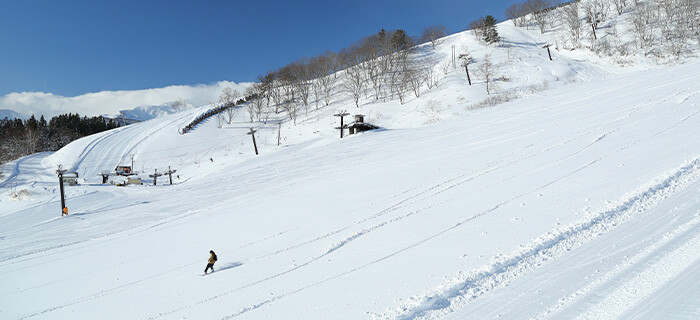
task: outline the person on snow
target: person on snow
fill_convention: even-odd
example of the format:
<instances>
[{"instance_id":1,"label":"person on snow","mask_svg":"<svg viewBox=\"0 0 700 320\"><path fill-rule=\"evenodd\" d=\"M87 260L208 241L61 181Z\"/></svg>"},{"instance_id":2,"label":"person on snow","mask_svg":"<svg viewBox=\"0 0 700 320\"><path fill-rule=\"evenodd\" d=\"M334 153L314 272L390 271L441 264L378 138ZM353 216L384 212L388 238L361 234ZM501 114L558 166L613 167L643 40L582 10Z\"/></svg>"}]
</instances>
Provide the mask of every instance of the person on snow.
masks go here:
<instances>
[{"instance_id":1,"label":"person on snow","mask_svg":"<svg viewBox=\"0 0 700 320\"><path fill-rule=\"evenodd\" d=\"M214 272L213 266L216 261L217 261L217 257L213 250L210 250L210 254L211 254L210 258L208 259L208 263L205 269L204 273L207 274L208 268L209 270L211 267L211 271Z\"/></svg>"}]
</instances>

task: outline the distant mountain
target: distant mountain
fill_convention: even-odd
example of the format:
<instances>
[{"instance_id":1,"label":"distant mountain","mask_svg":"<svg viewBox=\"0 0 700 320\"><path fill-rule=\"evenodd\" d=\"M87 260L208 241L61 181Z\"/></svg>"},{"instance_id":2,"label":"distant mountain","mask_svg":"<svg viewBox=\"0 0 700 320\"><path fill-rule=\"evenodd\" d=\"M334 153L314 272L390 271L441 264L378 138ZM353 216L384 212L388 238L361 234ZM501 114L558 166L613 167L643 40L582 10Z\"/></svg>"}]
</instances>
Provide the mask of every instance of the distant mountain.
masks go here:
<instances>
[{"instance_id":1,"label":"distant mountain","mask_svg":"<svg viewBox=\"0 0 700 320\"><path fill-rule=\"evenodd\" d=\"M137 107L133 109L127 110L120 110L120 115L128 119L143 121L148 120L177 112L175 108L169 104L163 104L165 105L141 106Z\"/></svg>"},{"instance_id":2,"label":"distant mountain","mask_svg":"<svg viewBox=\"0 0 700 320\"><path fill-rule=\"evenodd\" d=\"M13 119L17 118L26 119L27 117L19 113L12 110L6 109L0 109L0 119L3 119L7 117L9 119Z\"/></svg>"},{"instance_id":3,"label":"distant mountain","mask_svg":"<svg viewBox=\"0 0 700 320\"><path fill-rule=\"evenodd\" d=\"M179 108L176 108L169 104L163 104L165 105L142 106L127 110L120 110L118 115L103 115L104 118L113 120L121 125L127 125L152 119L172 114L178 112Z\"/></svg>"},{"instance_id":4,"label":"distant mountain","mask_svg":"<svg viewBox=\"0 0 700 320\"><path fill-rule=\"evenodd\" d=\"M136 90L123 90L88 93L76 96L63 96L50 93L38 92L18 92L10 93L4 96L0 95L0 108L20 112L27 117L33 113L37 117L43 114L46 119L60 114L75 113L87 116L105 115L116 116L120 111L140 106L157 106L155 107L144 107L144 112L137 112L139 116L158 114L157 109L166 106L171 106L179 102L183 105L192 106L202 106L218 100L224 88L230 88L242 93L251 83L237 83L226 81L221 81L205 85L177 85L159 88Z\"/></svg>"}]
</instances>

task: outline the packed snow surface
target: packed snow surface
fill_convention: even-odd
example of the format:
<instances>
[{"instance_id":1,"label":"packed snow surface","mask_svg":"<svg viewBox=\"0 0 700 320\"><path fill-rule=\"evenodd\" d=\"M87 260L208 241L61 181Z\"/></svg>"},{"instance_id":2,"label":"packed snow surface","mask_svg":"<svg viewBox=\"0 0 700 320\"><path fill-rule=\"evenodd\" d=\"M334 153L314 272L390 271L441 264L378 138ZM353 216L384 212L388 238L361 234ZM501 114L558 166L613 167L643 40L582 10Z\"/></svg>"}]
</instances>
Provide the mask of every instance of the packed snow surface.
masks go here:
<instances>
[{"instance_id":1,"label":"packed snow surface","mask_svg":"<svg viewBox=\"0 0 700 320\"><path fill-rule=\"evenodd\" d=\"M453 35L429 54L436 59L448 59L452 44L468 44L477 60L489 50L496 61L513 60L500 71L510 80L502 82L495 95L516 94L515 100L488 108L473 107L487 97L482 80L469 87L462 69L450 70L438 87L406 102L366 103L359 109L339 96L333 107L310 110L294 125L290 122L249 123L242 109L230 125L211 118L183 136L177 132L208 107L176 113L81 139L56 152L36 154L3 166L0 189L0 319L475 319L502 318L511 319L700 318L700 80L700 62L693 60L682 65L622 70L579 52L555 52L552 63L529 32L503 26L502 33L515 47L492 49L479 46L467 32ZM338 139L338 109L364 114L382 129ZM101 184L100 172L131 164L131 155L145 185L121 187ZM61 217L56 165L79 173L81 185L66 187L69 216ZM211 249L219 258L213 274L202 276ZM167 176L158 177L156 186L148 175L169 169L176 169L171 186ZM260 156L254 156L249 128L255 127Z\"/></svg>"}]
</instances>

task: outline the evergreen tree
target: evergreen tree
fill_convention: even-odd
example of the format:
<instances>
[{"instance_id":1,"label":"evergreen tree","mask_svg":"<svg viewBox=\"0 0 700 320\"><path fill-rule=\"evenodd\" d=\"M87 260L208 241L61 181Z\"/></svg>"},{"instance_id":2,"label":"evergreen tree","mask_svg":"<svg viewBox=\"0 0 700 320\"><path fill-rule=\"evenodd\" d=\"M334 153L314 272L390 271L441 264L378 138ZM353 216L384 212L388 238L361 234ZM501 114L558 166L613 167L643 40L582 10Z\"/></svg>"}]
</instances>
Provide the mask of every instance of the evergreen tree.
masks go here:
<instances>
[{"instance_id":1,"label":"evergreen tree","mask_svg":"<svg viewBox=\"0 0 700 320\"><path fill-rule=\"evenodd\" d=\"M68 113L52 117L48 123L42 115L38 122L33 114L26 122L21 119L0 119L0 164L7 162L38 151L54 151L81 137L107 130L117 128L118 124L101 116L93 117L81 117L77 114Z\"/></svg>"},{"instance_id":2,"label":"evergreen tree","mask_svg":"<svg viewBox=\"0 0 700 320\"><path fill-rule=\"evenodd\" d=\"M482 22L484 23L483 30L483 40L489 44L498 42L501 40L497 30L497 25L496 27L497 19L490 15L487 15Z\"/></svg>"},{"instance_id":3,"label":"evergreen tree","mask_svg":"<svg viewBox=\"0 0 700 320\"><path fill-rule=\"evenodd\" d=\"M398 52L408 48L410 45L410 40L407 34L404 30L399 29L395 31L392 37L391 42L396 52Z\"/></svg>"}]
</instances>

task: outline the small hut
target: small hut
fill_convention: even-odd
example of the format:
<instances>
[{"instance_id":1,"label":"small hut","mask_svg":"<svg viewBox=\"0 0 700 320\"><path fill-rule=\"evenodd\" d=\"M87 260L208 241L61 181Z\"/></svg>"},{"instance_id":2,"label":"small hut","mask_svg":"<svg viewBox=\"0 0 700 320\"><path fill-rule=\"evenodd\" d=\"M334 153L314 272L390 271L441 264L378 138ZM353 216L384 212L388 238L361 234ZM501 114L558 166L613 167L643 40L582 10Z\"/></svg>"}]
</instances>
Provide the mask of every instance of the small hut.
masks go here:
<instances>
[{"instance_id":1,"label":"small hut","mask_svg":"<svg viewBox=\"0 0 700 320\"><path fill-rule=\"evenodd\" d=\"M359 115L355 115L355 121L347 126L350 135L366 131L377 129L379 128L378 126L365 122L364 121L364 115L358 114Z\"/></svg>"},{"instance_id":2,"label":"small hut","mask_svg":"<svg viewBox=\"0 0 700 320\"><path fill-rule=\"evenodd\" d=\"M132 167L130 166L118 166L115 168L115 172L117 175L128 176L135 174L136 173L132 171Z\"/></svg>"}]
</instances>

